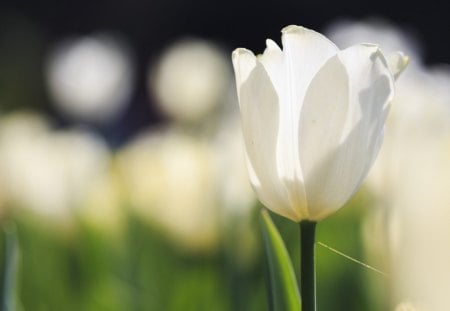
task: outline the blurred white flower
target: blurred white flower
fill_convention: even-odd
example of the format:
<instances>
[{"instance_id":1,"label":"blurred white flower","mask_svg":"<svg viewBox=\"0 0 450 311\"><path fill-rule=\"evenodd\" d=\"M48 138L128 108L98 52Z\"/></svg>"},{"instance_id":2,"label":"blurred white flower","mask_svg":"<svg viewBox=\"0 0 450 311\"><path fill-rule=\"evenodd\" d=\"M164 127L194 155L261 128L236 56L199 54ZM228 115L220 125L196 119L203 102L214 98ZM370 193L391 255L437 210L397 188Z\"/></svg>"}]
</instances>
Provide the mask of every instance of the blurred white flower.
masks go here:
<instances>
[{"instance_id":1,"label":"blurred white flower","mask_svg":"<svg viewBox=\"0 0 450 311\"><path fill-rule=\"evenodd\" d=\"M43 216L45 219L63 222L70 222L75 208L80 205L91 185L99 179L108 168L109 156L106 146L100 139L87 132L75 130L53 132L42 118L36 115L24 115L19 114L3 118L0 122L0 183L8 204L31 210L37 215Z\"/></svg>"},{"instance_id":2,"label":"blurred white flower","mask_svg":"<svg viewBox=\"0 0 450 311\"><path fill-rule=\"evenodd\" d=\"M188 251L210 251L216 247L219 229L218 222L218 207L215 199L213 155L211 149L205 144L179 131L173 129L161 132L151 132L143 133L128 145L118 156L118 167L131 203L138 214L167 234L170 239L182 249Z\"/></svg>"},{"instance_id":3,"label":"blurred white flower","mask_svg":"<svg viewBox=\"0 0 450 311\"><path fill-rule=\"evenodd\" d=\"M408 300L421 310L446 310L450 308L450 299L448 292L450 285L450 212L450 193L448 189L450 182L450 94L445 86L449 83L450 72L446 66L432 71L423 71L417 70L405 73L399 81L396 96L392 106L392 110L386 124L386 135L384 145L376 162L368 178L368 184L376 198L381 212L385 221L383 230L371 233L381 235L387 232L386 244L377 251L388 252L388 267L392 275L392 292L397 301Z\"/></svg>"},{"instance_id":4,"label":"blurred white flower","mask_svg":"<svg viewBox=\"0 0 450 311\"><path fill-rule=\"evenodd\" d=\"M448 189L450 182L450 134L446 141L437 142L433 145L428 143L417 145L422 150L415 150L415 154L402 165L408 165L410 170L415 170L414 176L410 173L404 178L415 178L411 180L403 180L399 186L397 195L385 207L393 209L390 216L393 224L392 230L396 239L393 241L391 269L393 275L394 287L393 291L398 299L408 299L421 309L430 311L445 310L450 309L450 298L447 293L450 286L450 269L448 263L450 259L450 196Z\"/></svg>"},{"instance_id":5,"label":"blurred white flower","mask_svg":"<svg viewBox=\"0 0 450 311\"><path fill-rule=\"evenodd\" d=\"M233 62L242 119L242 125L252 184L261 202L271 210L294 221L308 220L319 221L342 207L357 190L368 172L381 146L385 119L393 96L394 78L406 65L404 56L398 52L389 59L395 59L394 66L388 68L386 59L377 46L365 44L356 45L341 51L329 40L317 32L298 26L288 26L282 30L283 51L272 40L267 40L267 47L263 55L256 57L250 50L238 49L233 52Z\"/></svg>"},{"instance_id":6,"label":"blurred white flower","mask_svg":"<svg viewBox=\"0 0 450 311\"><path fill-rule=\"evenodd\" d=\"M49 55L46 74L49 90L58 109L64 114L78 120L92 122L108 122L118 116L129 102L133 84L133 67L129 51L124 42L109 35L100 34L91 36L69 39L58 44Z\"/></svg>"},{"instance_id":7,"label":"blurred white flower","mask_svg":"<svg viewBox=\"0 0 450 311\"><path fill-rule=\"evenodd\" d=\"M149 87L156 97L157 103L166 114L178 121L191 122L197 121L205 116L210 112L223 100L231 80L231 72L230 67L224 52L218 47L209 42L200 40L185 40L176 43L169 47L164 53L155 67L150 68L149 77Z\"/></svg>"},{"instance_id":8,"label":"blurred white flower","mask_svg":"<svg viewBox=\"0 0 450 311\"><path fill-rule=\"evenodd\" d=\"M86 188L82 201L76 210L77 214L83 221L99 231L105 233L110 237L115 234L119 235L125 227L125 222L126 218L122 206L122 193L117 175L115 170L109 169L96 178L90 181L88 190Z\"/></svg>"},{"instance_id":9,"label":"blurred white flower","mask_svg":"<svg viewBox=\"0 0 450 311\"><path fill-rule=\"evenodd\" d=\"M31 157L31 154L25 155L30 151L29 147L36 141L47 135L48 129L48 124L46 119L39 115L35 115L30 113L18 113L8 116L2 116L0 120L0 189L2 210L9 208L9 202L12 192L20 194L19 184L21 183L18 176L13 173L18 167L14 168L15 163L26 161L26 159L20 159L20 157Z\"/></svg>"},{"instance_id":10,"label":"blurred white flower","mask_svg":"<svg viewBox=\"0 0 450 311\"><path fill-rule=\"evenodd\" d=\"M215 156L215 160L217 187L219 199L227 214L235 216L244 216L249 214L256 201L256 197L248 179L248 174L245 159L245 150L241 127L239 118L230 116L229 118L222 120L222 124L212 142L212 145Z\"/></svg>"},{"instance_id":11,"label":"blurred white flower","mask_svg":"<svg viewBox=\"0 0 450 311\"><path fill-rule=\"evenodd\" d=\"M395 311L420 311L414 307L414 306L409 303L402 303L398 305L397 305L395 309Z\"/></svg>"},{"instance_id":12,"label":"blurred white flower","mask_svg":"<svg viewBox=\"0 0 450 311\"><path fill-rule=\"evenodd\" d=\"M256 197L248 178L248 172L245 161L245 151L239 115L237 100L235 97L233 102L229 102L228 105L234 105L235 111L231 111L227 114L221 114L219 120L219 125L214 137L210 143L215 157L214 163L216 184L215 191L219 205L221 214L220 220L223 227L224 233L222 237L223 244L235 264L242 267L247 267L252 264L258 259L258 251L259 243L258 236L255 232L253 221L253 212L256 205Z\"/></svg>"}]
</instances>

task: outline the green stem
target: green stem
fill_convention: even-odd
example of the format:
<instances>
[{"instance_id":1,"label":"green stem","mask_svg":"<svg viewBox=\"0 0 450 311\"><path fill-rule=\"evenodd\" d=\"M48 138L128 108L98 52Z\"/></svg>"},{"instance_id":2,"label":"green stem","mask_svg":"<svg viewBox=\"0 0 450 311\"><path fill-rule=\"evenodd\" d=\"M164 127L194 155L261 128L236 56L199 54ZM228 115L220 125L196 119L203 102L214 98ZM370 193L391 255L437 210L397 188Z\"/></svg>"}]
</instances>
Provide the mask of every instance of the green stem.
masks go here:
<instances>
[{"instance_id":1,"label":"green stem","mask_svg":"<svg viewBox=\"0 0 450 311\"><path fill-rule=\"evenodd\" d=\"M300 285L302 304L302 311L316 311L316 284L315 261L315 236L316 222L306 221L300 222L301 246L301 270Z\"/></svg>"},{"instance_id":2,"label":"green stem","mask_svg":"<svg viewBox=\"0 0 450 311\"><path fill-rule=\"evenodd\" d=\"M2 311L7 311L16 310L16 280L17 276L18 254L18 245L16 231L14 225L8 223L3 230L4 237L3 256L3 265L1 270L2 276L0 288L0 302L1 300L0 309Z\"/></svg>"}]
</instances>

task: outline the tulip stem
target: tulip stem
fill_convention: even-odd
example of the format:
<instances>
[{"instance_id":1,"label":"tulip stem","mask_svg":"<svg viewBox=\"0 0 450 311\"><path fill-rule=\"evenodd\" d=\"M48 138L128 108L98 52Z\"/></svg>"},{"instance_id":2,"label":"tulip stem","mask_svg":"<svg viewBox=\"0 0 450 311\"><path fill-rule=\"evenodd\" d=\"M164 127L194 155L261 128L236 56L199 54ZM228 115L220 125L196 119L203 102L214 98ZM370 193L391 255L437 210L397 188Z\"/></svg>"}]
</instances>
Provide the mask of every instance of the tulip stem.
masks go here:
<instances>
[{"instance_id":1,"label":"tulip stem","mask_svg":"<svg viewBox=\"0 0 450 311\"><path fill-rule=\"evenodd\" d=\"M300 281L300 286L302 305L302 311L316 311L316 282L315 259L315 236L316 222L306 221L301 221L300 224L301 250L301 258Z\"/></svg>"}]
</instances>

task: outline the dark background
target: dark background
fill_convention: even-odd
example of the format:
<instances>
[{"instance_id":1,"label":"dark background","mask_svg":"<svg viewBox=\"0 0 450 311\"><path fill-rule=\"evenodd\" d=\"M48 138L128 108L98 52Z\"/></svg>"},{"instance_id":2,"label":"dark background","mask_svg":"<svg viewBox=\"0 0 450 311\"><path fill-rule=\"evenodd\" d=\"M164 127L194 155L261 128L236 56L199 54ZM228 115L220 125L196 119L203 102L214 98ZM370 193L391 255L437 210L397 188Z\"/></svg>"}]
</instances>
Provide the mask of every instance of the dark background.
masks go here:
<instances>
[{"instance_id":1,"label":"dark background","mask_svg":"<svg viewBox=\"0 0 450 311\"><path fill-rule=\"evenodd\" d=\"M218 1L198 0L156 0L148 1L140 0L62 1L58 0L48 1L23 1L8 0L0 6L2 13L10 11L22 14L38 25L47 35L50 40L71 33L87 33L100 29L110 29L119 31L126 35L139 53L145 59L178 36L193 35L221 41L231 47L242 45L262 50L265 37L277 38L282 27L288 24L299 24L319 30L338 17L349 17L357 19L373 16L382 16L401 27L413 30L426 47L426 62L450 62L450 46L447 41L450 27L450 1L412 1L404 2L383 0L375 1L305 1L295 0L283 1L267 0L263 1L237 0Z\"/></svg>"},{"instance_id":2,"label":"dark background","mask_svg":"<svg viewBox=\"0 0 450 311\"><path fill-rule=\"evenodd\" d=\"M320 31L338 18L349 18L357 20L373 17L381 17L403 30L414 34L421 46L425 64L450 63L450 45L448 41L448 31L450 27L450 1L397 2L384 0L376 1L304 1L296 0L280 1L270 0L262 1L240 0L215 1L201 0L155 0L149 1L137 0L63 1L59 0L41 1L7 0L0 3L0 70L5 69L0 78L0 92L12 95L19 106L22 95L24 106L34 105L53 113L62 126L70 122L53 112L39 73L48 48L54 43L67 36L84 35L100 31L113 31L123 36L131 46L135 57L137 73L135 94L126 114L108 126L99 129L113 145L119 145L138 129L165 120L152 106L145 86L146 72L149 64L174 40L189 36L213 40L231 52L235 47L244 46L257 52L263 50L265 38L272 38L279 42L281 28L290 24L298 24ZM3 100L2 109L8 108L8 100Z\"/></svg>"}]
</instances>

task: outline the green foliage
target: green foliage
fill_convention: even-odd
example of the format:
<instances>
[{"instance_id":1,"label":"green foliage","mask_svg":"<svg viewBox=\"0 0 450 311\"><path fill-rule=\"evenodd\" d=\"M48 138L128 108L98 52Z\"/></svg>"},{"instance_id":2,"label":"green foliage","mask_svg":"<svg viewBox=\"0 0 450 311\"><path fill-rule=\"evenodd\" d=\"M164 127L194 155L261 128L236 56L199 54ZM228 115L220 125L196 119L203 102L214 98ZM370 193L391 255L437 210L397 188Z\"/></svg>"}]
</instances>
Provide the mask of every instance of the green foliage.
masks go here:
<instances>
[{"instance_id":1,"label":"green foliage","mask_svg":"<svg viewBox=\"0 0 450 311\"><path fill-rule=\"evenodd\" d=\"M264 210L261 213L261 225L265 244L269 270L269 276L270 284L269 289L271 296L270 298L271 310L281 310L286 311L290 310L295 311L301 310L301 305L299 292L294 270L292 266L290 258L280 234L271 219L268 211Z\"/></svg>"},{"instance_id":2,"label":"green foliage","mask_svg":"<svg viewBox=\"0 0 450 311\"><path fill-rule=\"evenodd\" d=\"M225 228L222 241L212 253L188 253L180 250L161 232L134 215L129 214L123 230L112 235L79 223L75 229L65 233L40 225L21 216L16 219L16 235L20 251L17 298L24 310L106 311L175 310L259 311L267 309L267 290L264 283L267 245L271 245L272 286L277 286L278 296L272 297L273 307L276 302L286 298L286 302L276 304L278 310L299 310L298 294L295 279L300 254L298 224L275 215L260 217L259 208L254 220L248 223L250 235L256 244L251 251L243 232L234 227ZM374 310L386 310L379 302L384 298L379 296L371 296L369 278L381 279L383 277L317 245L317 273L318 311ZM368 203L358 198L335 215L318 224L317 240L333 247L353 257L364 260L364 254L360 234L364 208ZM0 255L3 265L5 256L5 232L2 232ZM295 265L286 270L278 265L290 258ZM289 297L281 295L282 286L288 286ZM261 224L265 233L261 241ZM289 306L283 309L283 303Z\"/></svg>"},{"instance_id":3,"label":"green foliage","mask_svg":"<svg viewBox=\"0 0 450 311\"><path fill-rule=\"evenodd\" d=\"M0 310L5 311L14 311L18 310L17 291L17 281L19 261L19 248L16 234L16 230L13 224L8 224L2 227L3 239L2 243L3 249L3 254L1 264L1 273L0 296Z\"/></svg>"}]
</instances>

